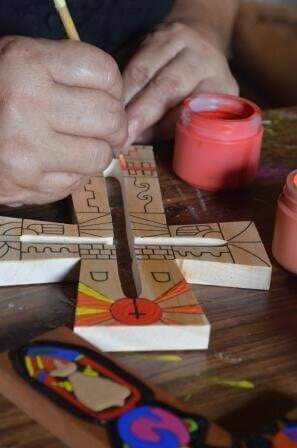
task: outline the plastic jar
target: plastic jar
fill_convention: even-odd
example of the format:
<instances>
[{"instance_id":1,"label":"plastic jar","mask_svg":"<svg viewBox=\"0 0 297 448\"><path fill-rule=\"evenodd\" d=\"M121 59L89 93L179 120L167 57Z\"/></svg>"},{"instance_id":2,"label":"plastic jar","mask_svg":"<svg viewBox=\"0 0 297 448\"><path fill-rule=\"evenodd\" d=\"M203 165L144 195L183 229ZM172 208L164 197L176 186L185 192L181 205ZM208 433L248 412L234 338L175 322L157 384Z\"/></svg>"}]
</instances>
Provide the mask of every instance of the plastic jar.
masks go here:
<instances>
[{"instance_id":1,"label":"plastic jar","mask_svg":"<svg viewBox=\"0 0 297 448\"><path fill-rule=\"evenodd\" d=\"M253 103L237 96L218 94L200 94L184 101L176 130L173 164L174 172L182 179L193 186L208 190L218 190L232 188L239 188L249 183L255 178L259 163L263 131L261 115L261 110Z\"/></svg>"},{"instance_id":2,"label":"plastic jar","mask_svg":"<svg viewBox=\"0 0 297 448\"><path fill-rule=\"evenodd\" d=\"M278 262L281 265L290 272L297 274L297 169L288 175L288 177L282 193L278 200L278 205L277 209L272 251L275 258Z\"/></svg>"}]
</instances>

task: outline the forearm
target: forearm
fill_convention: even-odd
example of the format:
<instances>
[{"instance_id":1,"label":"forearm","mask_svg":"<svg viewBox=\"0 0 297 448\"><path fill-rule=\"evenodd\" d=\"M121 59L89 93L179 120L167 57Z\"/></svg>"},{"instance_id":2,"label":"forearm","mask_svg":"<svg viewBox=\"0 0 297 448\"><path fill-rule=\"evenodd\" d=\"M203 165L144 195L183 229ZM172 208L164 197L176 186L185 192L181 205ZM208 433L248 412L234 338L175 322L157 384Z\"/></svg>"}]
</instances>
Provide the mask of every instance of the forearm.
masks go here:
<instances>
[{"instance_id":1,"label":"forearm","mask_svg":"<svg viewBox=\"0 0 297 448\"><path fill-rule=\"evenodd\" d=\"M237 11L239 2L238 0L174 0L174 4L171 12L165 22L179 22L184 23L203 32L204 30L217 46L226 51L231 37L233 26Z\"/></svg>"}]
</instances>

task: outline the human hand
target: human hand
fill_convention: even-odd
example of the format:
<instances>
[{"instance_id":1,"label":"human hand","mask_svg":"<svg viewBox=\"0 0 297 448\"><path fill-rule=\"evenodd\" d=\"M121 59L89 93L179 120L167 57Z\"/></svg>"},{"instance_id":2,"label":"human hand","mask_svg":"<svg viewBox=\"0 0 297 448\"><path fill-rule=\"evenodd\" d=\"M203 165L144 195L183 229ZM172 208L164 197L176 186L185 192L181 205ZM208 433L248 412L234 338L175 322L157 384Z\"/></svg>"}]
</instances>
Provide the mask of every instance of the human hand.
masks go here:
<instances>
[{"instance_id":1,"label":"human hand","mask_svg":"<svg viewBox=\"0 0 297 448\"><path fill-rule=\"evenodd\" d=\"M5 37L0 40L0 203L8 205L37 204L52 202L67 196L76 188L85 183L88 177L105 169L111 160L114 149L122 147L127 137L127 121L122 99L122 80L117 65L109 55L94 47L80 42L39 40L20 37Z\"/></svg>"},{"instance_id":2,"label":"human hand","mask_svg":"<svg viewBox=\"0 0 297 448\"><path fill-rule=\"evenodd\" d=\"M146 143L156 138L170 139L173 135L179 112L179 105L188 96L196 93L207 92L238 94L238 86L230 71L228 63L218 37L205 27L192 27L179 23L164 24L143 42L141 47L128 64L123 74L125 104L129 122L129 136L127 144L135 142Z\"/></svg>"}]
</instances>

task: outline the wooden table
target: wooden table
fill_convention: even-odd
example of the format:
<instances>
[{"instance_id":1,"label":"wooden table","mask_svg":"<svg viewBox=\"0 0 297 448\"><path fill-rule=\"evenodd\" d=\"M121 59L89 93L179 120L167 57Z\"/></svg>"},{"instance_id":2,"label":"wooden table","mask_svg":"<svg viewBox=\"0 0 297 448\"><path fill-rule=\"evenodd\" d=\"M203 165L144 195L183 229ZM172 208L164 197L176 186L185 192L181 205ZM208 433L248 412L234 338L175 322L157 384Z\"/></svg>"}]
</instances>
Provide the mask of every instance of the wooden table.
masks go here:
<instances>
[{"instance_id":1,"label":"wooden table","mask_svg":"<svg viewBox=\"0 0 297 448\"><path fill-rule=\"evenodd\" d=\"M269 292L202 286L193 287L212 325L212 333L209 351L180 353L182 360L174 363L157 360L154 355L118 354L114 357L143 377L161 386L188 403L189 409L218 420L229 429L236 431L255 429L277 417L297 402L297 278L289 274L274 263L272 285ZM165 147L156 148L162 191L169 224L187 224L220 221L254 219L270 256L276 202L287 174L297 166L297 108L266 112L265 117L267 121L261 169L255 183L245 191L220 194L206 193L190 187L176 178L170 170L171 148ZM6 349L18 342L64 324L71 325L73 317L76 285L59 284L0 288L0 349ZM62 444L0 396L0 448L63 448ZM116 230L121 274L125 277L126 294L132 289L125 242L122 233L123 212L118 186L111 180L109 187L113 216L118 224ZM50 206L12 211L1 206L0 214L4 215L63 221L69 221L67 200ZM249 379L256 387L250 390L215 385L209 380L213 377L236 379Z\"/></svg>"}]
</instances>

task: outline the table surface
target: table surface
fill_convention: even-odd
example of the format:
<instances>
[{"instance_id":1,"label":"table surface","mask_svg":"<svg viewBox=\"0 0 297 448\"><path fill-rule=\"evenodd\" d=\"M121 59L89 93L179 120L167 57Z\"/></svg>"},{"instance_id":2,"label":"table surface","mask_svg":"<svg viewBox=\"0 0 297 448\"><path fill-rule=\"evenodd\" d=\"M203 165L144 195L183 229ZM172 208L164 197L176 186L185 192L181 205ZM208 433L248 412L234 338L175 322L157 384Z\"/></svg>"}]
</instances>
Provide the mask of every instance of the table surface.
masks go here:
<instances>
[{"instance_id":1,"label":"table surface","mask_svg":"<svg viewBox=\"0 0 297 448\"><path fill-rule=\"evenodd\" d=\"M113 356L142 377L174 394L188 405L191 411L203 414L224 424L227 428L237 432L255 429L277 417L297 402L297 277L289 274L273 262L272 286L269 292L194 285L193 289L202 304L212 326L210 345L207 351L178 353L180 360L175 362L157 358L155 354L117 354ZM188 186L174 176L170 168L172 147L156 147L157 164L168 224L189 224L219 221L246 220L254 219L270 257L274 218L277 199L288 173L297 166L297 108L265 112L265 134L261 167L256 182L245 191L220 194L208 193ZM57 284L0 288L0 349L4 350L19 342L64 324L71 326L73 319L76 285ZM0 448L61 448L65 446L0 396ZM126 294L133 289L122 226L123 212L118 185L113 181L107 181L114 221L118 223L116 228L120 273L125 280ZM59 203L36 208L12 210L0 206L0 215L27 217L38 219L69 222L68 204L66 200ZM212 377L236 380L249 380L255 385L254 390L212 384Z\"/></svg>"}]
</instances>

